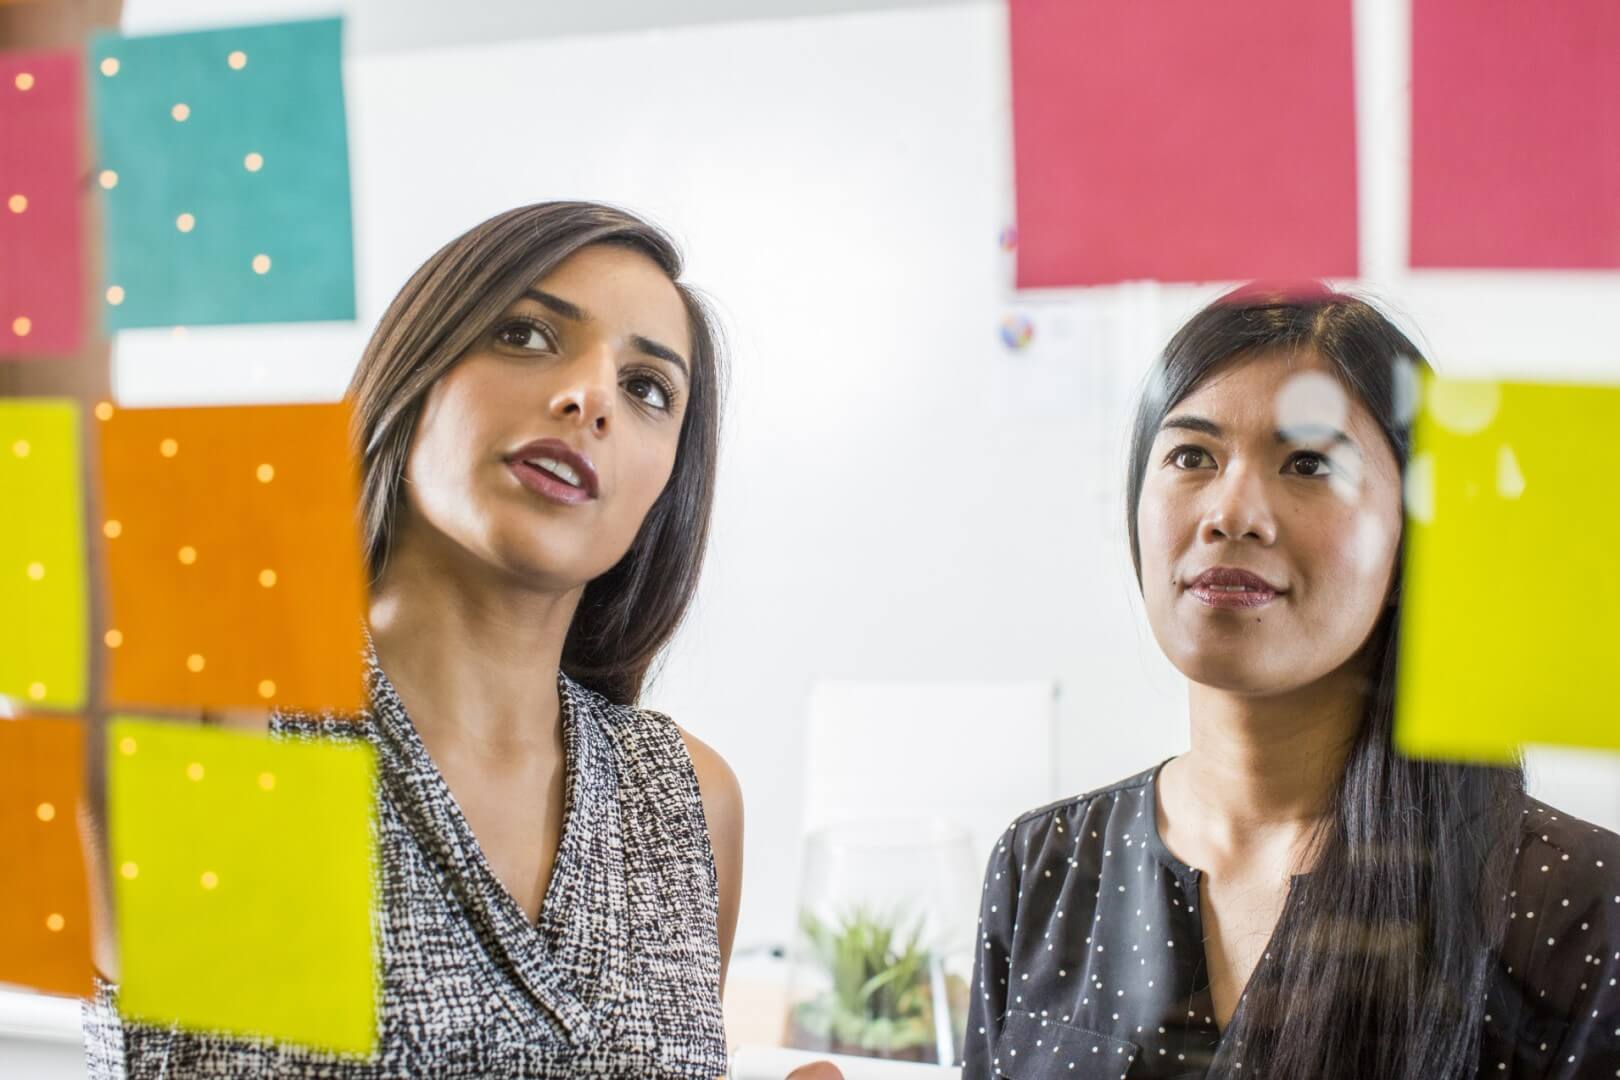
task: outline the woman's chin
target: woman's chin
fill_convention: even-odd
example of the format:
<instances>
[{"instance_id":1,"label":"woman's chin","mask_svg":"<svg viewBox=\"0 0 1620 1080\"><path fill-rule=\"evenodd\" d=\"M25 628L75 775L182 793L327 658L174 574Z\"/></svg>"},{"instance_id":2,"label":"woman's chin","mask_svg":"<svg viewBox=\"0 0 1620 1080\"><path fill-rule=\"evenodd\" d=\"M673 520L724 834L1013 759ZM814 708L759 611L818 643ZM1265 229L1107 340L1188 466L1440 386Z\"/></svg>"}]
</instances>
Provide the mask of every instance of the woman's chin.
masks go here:
<instances>
[{"instance_id":1,"label":"woman's chin","mask_svg":"<svg viewBox=\"0 0 1620 1080\"><path fill-rule=\"evenodd\" d=\"M567 592L584 586L591 579L561 560L527 557L502 559L499 568L500 573L511 581L514 586L532 592L553 594Z\"/></svg>"},{"instance_id":2,"label":"woman's chin","mask_svg":"<svg viewBox=\"0 0 1620 1080\"><path fill-rule=\"evenodd\" d=\"M1171 656L1172 663L1191 681L1210 688L1246 696L1266 696L1286 692L1298 684L1297 669L1291 672L1260 655L1260 650L1250 645L1242 648L1213 649L1197 649Z\"/></svg>"},{"instance_id":3,"label":"woman's chin","mask_svg":"<svg viewBox=\"0 0 1620 1080\"><path fill-rule=\"evenodd\" d=\"M541 592L560 593L580 588L608 571L614 563L605 563L599 552L575 550L572 545L536 544L531 536L520 543L492 545L491 559L498 573L519 587Z\"/></svg>"}]
</instances>

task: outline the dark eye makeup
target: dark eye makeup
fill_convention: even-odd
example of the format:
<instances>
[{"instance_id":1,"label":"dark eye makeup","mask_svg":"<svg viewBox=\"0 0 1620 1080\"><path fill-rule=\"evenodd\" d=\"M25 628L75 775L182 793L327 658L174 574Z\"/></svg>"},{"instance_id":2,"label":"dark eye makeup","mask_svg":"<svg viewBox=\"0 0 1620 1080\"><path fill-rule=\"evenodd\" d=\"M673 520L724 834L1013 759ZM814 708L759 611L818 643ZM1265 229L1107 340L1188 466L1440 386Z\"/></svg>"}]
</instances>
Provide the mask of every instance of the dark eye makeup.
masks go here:
<instances>
[{"instance_id":1,"label":"dark eye makeup","mask_svg":"<svg viewBox=\"0 0 1620 1080\"><path fill-rule=\"evenodd\" d=\"M495 342L505 347L531 353L555 352L558 348L554 331L546 324L538 320L520 316L503 321L492 334ZM673 383L663 373L651 368L638 368L626 373L623 384L638 404L659 412L668 413L674 410L678 393ZM542 341L538 348L532 343L536 336Z\"/></svg>"},{"instance_id":2,"label":"dark eye makeup","mask_svg":"<svg viewBox=\"0 0 1620 1080\"><path fill-rule=\"evenodd\" d=\"M1293 475L1303 478L1325 478L1333 472L1333 460L1322 452L1309 450L1292 453L1284 466L1284 470L1294 470L1297 465L1308 465L1308 471L1294 471ZM1164 458L1164 464L1185 471L1191 471L1206 467L1206 463L1212 456L1203 448L1189 443L1175 446Z\"/></svg>"}]
</instances>

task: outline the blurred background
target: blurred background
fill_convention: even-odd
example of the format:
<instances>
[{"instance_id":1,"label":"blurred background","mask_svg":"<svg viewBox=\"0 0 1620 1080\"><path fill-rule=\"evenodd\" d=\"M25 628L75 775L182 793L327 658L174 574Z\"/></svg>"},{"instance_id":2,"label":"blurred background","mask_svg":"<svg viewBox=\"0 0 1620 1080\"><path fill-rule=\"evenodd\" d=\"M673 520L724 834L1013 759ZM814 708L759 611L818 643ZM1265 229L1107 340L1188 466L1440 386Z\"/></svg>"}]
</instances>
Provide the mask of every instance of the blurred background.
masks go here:
<instances>
[{"instance_id":1,"label":"blurred background","mask_svg":"<svg viewBox=\"0 0 1620 1080\"><path fill-rule=\"evenodd\" d=\"M411 271L445 241L498 210L545 199L582 198L621 204L665 226L687 249L690 279L713 297L728 332L733 367L714 540L698 605L646 698L729 759L747 800L746 876L728 1004L732 1041L767 1044L780 1034L801 904L838 872L861 876L861 859L812 829L871 816L945 819L957 832L917 824L909 841L940 846L940 879L966 882L949 919L971 920L989 840L1020 811L1129 776L1185 748L1185 693L1141 616L1123 537L1124 425L1142 374L1173 329L1230 282L1017 290L1008 7L998 0L601 0L586 2L388 0L125 0L122 29L150 33L343 13L358 293L355 323L122 331L114 344L113 395L123 405L327 401L340 398L374 322ZM1620 272L1410 270L1408 262L1411 7L1403 0L1355 0L1353 15L1360 279L1335 281L1381 300L1444 374L1620 383ZM1601 752L1531 749L1533 791L1568 812L1620 829L1620 758ZM72 1011L9 993L0 1007L0 1073L52 1076L27 1042L65 1024ZM67 1077L74 1046L45 1053Z\"/></svg>"}]
</instances>

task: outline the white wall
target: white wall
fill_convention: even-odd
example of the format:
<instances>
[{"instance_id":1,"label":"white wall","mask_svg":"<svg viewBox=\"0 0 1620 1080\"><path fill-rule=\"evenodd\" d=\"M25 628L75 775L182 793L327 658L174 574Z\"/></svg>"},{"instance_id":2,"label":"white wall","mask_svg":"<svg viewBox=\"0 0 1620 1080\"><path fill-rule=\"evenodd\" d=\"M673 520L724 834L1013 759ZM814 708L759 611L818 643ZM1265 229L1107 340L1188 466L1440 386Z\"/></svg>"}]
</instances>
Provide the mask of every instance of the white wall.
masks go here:
<instances>
[{"instance_id":1,"label":"white wall","mask_svg":"<svg viewBox=\"0 0 1620 1080\"><path fill-rule=\"evenodd\" d=\"M585 34L621 33L654 28L950 4L961 0L678 0L483 0L455 5L426 0L126 0L125 28L140 33L195 29L205 25L237 25L277 19L327 16L340 9L348 25L348 48L361 52L431 48L524 38L552 38Z\"/></svg>"},{"instance_id":2,"label":"white wall","mask_svg":"<svg viewBox=\"0 0 1620 1080\"><path fill-rule=\"evenodd\" d=\"M77 1000L46 996L0 988L0 1077L21 1080L67 1080L85 1075L79 1024L79 1006Z\"/></svg>"},{"instance_id":3,"label":"white wall","mask_svg":"<svg viewBox=\"0 0 1620 1080\"><path fill-rule=\"evenodd\" d=\"M650 698L730 758L748 797L749 837L740 945L786 939L795 897L806 697L812 678L1060 680L1062 779L1075 792L1125 776L1183 747L1184 694L1137 613L1122 537L1119 483L1123 419L1133 381L1177 323L1219 288L1140 285L1013 299L1009 263L995 241L1011 210L1011 155L1004 11L998 2L972 4L353 57L348 68L361 316L358 325L128 334L118 346L118 393L127 403L322 399L340 395L372 322L411 270L439 244L490 213L543 198L586 197L626 204L665 224L690 248L690 278L715 294L730 326L736 367L714 548L697 611ZM1370 284L1412 319L1444 371L1620 379L1620 344L1609 326L1620 307L1620 274L1404 274L1405 9L1397 0L1363 0L1357 14L1365 269ZM1542 792L1573 812L1620 827L1617 759L1565 754L1536 760ZM999 319L1015 308L1068 331L1075 354L1008 353L996 338ZM164 0L129 0L132 27Z\"/></svg>"}]
</instances>

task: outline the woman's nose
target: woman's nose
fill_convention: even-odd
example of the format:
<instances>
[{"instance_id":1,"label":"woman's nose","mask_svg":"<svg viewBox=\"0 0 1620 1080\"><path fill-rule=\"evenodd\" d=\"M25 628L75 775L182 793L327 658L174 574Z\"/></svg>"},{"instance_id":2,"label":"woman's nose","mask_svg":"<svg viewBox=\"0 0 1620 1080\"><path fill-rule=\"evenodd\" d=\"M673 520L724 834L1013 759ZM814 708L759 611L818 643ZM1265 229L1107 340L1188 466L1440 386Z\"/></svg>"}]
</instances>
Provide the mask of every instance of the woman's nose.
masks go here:
<instances>
[{"instance_id":1,"label":"woman's nose","mask_svg":"<svg viewBox=\"0 0 1620 1080\"><path fill-rule=\"evenodd\" d=\"M1235 468L1225 473L1212 488L1212 497L1200 525L1200 538L1206 542L1253 540L1265 545L1274 544L1276 537L1276 521L1261 479L1247 469Z\"/></svg>"},{"instance_id":2,"label":"woman's nose","mask_svg":"<svg viewBox=\"0 0 1620 1080\"><path fill-rule=\"evenodd\" d=\"M616 401L616 366L610 350L603 348L593 348L577 355L556 370L556 376L560 381L551 394L550 411L555 419L604 435L610 430Z\"/></svg>"}]
</instances>

